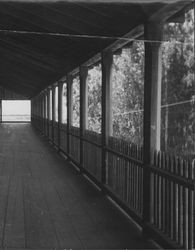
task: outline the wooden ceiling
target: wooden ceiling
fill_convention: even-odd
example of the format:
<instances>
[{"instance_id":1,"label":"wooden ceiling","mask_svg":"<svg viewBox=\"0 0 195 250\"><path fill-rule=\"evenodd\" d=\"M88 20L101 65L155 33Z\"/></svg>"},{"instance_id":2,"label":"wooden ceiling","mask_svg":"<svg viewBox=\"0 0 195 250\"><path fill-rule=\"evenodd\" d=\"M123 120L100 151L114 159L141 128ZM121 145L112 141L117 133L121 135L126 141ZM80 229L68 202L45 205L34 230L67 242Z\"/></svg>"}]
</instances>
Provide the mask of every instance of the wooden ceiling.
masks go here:
<instances>
[{"instance_id":1,"label":"wooden ceiling","mask_svg":"<svg viewBox=\"0 0 195 250\"><path fill-rule=\"evenodd\" d=\"M87 1L56 1L52 0L48 1L18 1L14 0L10 1L6 1L0 0L0 85L25 96L31 98L43 89L58 80L63 76L115 41L115 39L110 39L88 38L85 36L98 36L119 37L124 35L140 24L144 23L148 18L162 12L168 6L174 7L175 0L163 0L159 1L149 0L124 0L119 2L115 1ZM192 1L182 1L181 7Z\"/></svg>"}]
</instances>

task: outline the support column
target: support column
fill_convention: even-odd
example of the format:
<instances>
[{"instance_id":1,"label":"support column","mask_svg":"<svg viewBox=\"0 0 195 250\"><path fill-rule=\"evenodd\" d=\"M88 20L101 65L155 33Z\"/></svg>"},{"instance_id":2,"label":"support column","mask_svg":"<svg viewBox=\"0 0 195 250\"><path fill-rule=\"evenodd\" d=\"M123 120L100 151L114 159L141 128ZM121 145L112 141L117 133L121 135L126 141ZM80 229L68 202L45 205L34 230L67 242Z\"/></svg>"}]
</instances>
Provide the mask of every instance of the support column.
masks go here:
<instances>
[{"instance_id":1,"label":"support column","mask_svg":"<svg viewBox=\"0 0 195 250\"><path fill-rule=\"evenodd\" d=\"M106 147L108 146L108 140L110 135L111 137L112 133L112 100L111 102L112 94L112 72L113 60L113 56L112 52L103 52L102 55L102 180L101 180L103 185L105 185L107 181L107 175L108 159L108 155L106 151Z\"/></svg>"},{"instance_id":2,"label":"support column","mask_svg":"<svg viewBox=\"0 0 195 250\"><path fill-rule=\"evenodd\" d=\"M47 97L47 136L49 140L49 130L50 116L50 90L49 87L46 91Z\"/></svg>"},{"instance_id":3,"label":"support column","mask_svg":"<svg viewBox=\"0 0 195 250\"><path fill-rule=\"evenodd\" d=\"M39 112L39 128L41 132L42 130L42 111L41 98L41 94L39 94L38 98Z\"/></svg>"},{"instance_id":4,"label":"support column","mask_svg":"<svg viewBox=\"0 0 195 250\"><path fill-rule=\"evenodd\" d=\"M30 100L31 104L31 124L33 124L33 121L32 123L33 119L34 107L33 103L33 99Z\"/></svg>"},{"instance_id":5,"label":"support column","mask_svg":"<svg viewBox=\"0 0 195 250\"><path fill-rule=\"evenodd\" d=\"M84 163L83 164L84 148L84 143L83 139L86 128L87 130L88 122L87 110L88 106L88 86L87 82L88 72L88 67L84 66L81 66L80 69L80 171L82 172L83 167Z\"/></svg>"},{"instance_id":6,"label":"support column","mask_svg":"<svg viewBox=\"0 0 195 250\"><path fill-rule=\"evenodd\" d=\"M42 91L41 96L41 98L42 102L41 100L42 110L42 134L44 134L44 130L45 130L44 126L45 122L45 111L44 98L44 94Z\"/></svg>"},{"instance_id":7,"label":"support column","mask_svg":"<svg viewBox=\"0 0 195 250\"><path fill-rule=\"evenodd\" d=\"M44 135L46 135L46 129L47 115L46 99L46 93L44 90L43 95L43 100L44 104L43 102L44 108Z\"/></svg>"},{"instance_id":8,"label":"support column","mask_svg":"<svg viewBox=\"0 0 195 250\"><path fill-rule=\"evenodd\" d=\"M60 150L61 141L60 132L62 121L62 94L63 86L63 82L58 82L58 147Z\"/></svg>"},{"instance_id":9,"label":"support column","mask_svg":"<svg viewBox=\"0 0 195 250\"><path fill-rule=\"evenodd\" d=\"M0 99L0 123L2 123L2 99Z\"/></svg>"},{"instance_id":10,"label":"support column","mask_svg":"<svg viewBox=\"0 0 195 250\"><path fill-rule=\"evenodd\" d=\"M54 145L54 130L55 116L55 86L52 86L52 142Z\"/></svg>"},{"instance_id":11,"label":"support column","mask_svg":"<svg viewBox=\"0 0 195 250\"><path fill-rule=\"evenodd\" d=\"M67 78L67 154L69 158L70 154L70 130L72 123L72 116L73 106L72 102L73 96L73 86L72 82L73 84L73 79L72 75L68 75Z\"/></svg>"},{"instance_id":12,"label":"support column","mask_svg":"<svg viewBox=\"0 0 195 250\"><path fill-rule=\"evenodd\" d=\"M154 150L160 150L160 137L161 121L160 123L161 115L161 75L162 71L161 67L162 63L161 54L161 42L155 42L162 40L162 24L156 23L149 23L145 24L145 40L149 40L145 42L145 74L144 97L144 154L143 158L144 162L143 193L143 219L145 224L153 221L153 204L152 195L153 191L151 188L151 186L153 179L149 166L153 160L151 156ZM142 231L147 234L147 229Z\"/></svg>"}]
</instances>

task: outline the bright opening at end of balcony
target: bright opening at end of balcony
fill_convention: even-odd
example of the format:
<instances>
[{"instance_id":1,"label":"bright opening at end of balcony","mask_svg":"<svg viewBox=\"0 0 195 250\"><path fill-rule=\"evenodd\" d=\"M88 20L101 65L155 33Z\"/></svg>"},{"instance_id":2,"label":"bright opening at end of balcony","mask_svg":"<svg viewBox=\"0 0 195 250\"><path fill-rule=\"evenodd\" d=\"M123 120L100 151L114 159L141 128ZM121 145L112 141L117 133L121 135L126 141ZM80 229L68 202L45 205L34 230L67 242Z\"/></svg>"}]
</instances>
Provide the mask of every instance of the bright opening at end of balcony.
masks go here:
<instances>
[{"instance_id":1,"label":"bright opening at end of balcony","mask_svg":"<svg viewBox=\"0 0 195 250\"><path fill-rule=\"evenodd\" d=\"M30 122L31 120L31 102L28 100L3 100L2 103L2 121L5 122Z\"/></svg>"}]
</instances>

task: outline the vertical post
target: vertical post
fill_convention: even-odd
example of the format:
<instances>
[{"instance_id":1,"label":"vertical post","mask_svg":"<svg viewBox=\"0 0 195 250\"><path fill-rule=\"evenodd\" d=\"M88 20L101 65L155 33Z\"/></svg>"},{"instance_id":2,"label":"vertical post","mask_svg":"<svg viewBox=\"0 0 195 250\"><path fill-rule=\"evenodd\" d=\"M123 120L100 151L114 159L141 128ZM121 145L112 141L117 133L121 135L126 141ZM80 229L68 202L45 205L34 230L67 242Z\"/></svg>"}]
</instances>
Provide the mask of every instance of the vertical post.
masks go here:
<instances>
[{"instance_id":1,"label":"vertical post","mask_svg":"<svg viewBox=\"0 0 195 250\"><path fill-rule=\"evenodd\" d=\"M145 74L144 97L144 154L143 158L144 162L143 177L143 218L144 224L148 223L153 221L153 189L152 185L153 179L152 175L148 166L151 164L152 160L151 156L154 150L160 150L160 134L161 102L161 67L162 63L161 58L161 49L162 29L162 24L149 22L145 24ZM147 229L143 228L144 235L147 231Z\"/></svg>"},{"instance_id":2,"label":"vertical post","mask_svg":"<svg viewBox=\"0 0 195 250\"><path fill-rule=\"evenodd\" d=\"M43 108L43 96L41 92L40 94L40 121L41 129L41 133L43 133L43 111L44 113Z\"/></svg>"},{"instance_id":3,"label":"vertical post","mask_svg":"<svg viewBox=\"0 0 195 250\"><path fill-rule=\"evenodd\" d=\"M43 94L43 98L44 112L44 133L43 131L44 135L46 135L46 120L47 116L46 111L47 113L46 102L46 93L44 90Z\"/></svg>"},{"instance_id":4,"label":"vertical post","mask_svg":"<svg viewBox=\"0 0 195 250\"><path fill-rule=\"evenodd\" d=\"M81 66L80 69L80 170L82 173L83 165L84 146L84 142L83 139L85 131L87 128L87 116L88 98L88 86L87 82L88 72L88 68L85 66Z\"/></svg>"},{"instance_id":5,"label":"vertical post","mask_svg":"<svg viewBox=\"0 0 195 250\"><path fill-rule=\"evenodd\" d=\"M48 87L47 92L47 136L49 140L49 130L50 116L50 90Z\"/></svg>"},{"instance_id":6,"label":"vertical post","mask_svg":"<svg viewBox=\"0 0 195 250\"><path fill-rule=\"evenodd\" d=\"M34 110L33 102L33 99L30 100L31 106L31 125L32 123Z\"/></svg>"},{"instance_id":7,"label":"vertical post","mask_svg":"<svg viewBox=\"0 0 195 250\"><path fill-rule=\"evenodd\" d=\"M67 78L67 154L69 158L70 154L70 130L72 123L72 113L73 109L72 105L73 91L72 87L73 79L72 75L68 75Z\"/></svg>"},{"instance_id":8,"label":"vertical post","mask_svg":"<svg viewBox=\"0 0 195 250\"><path fill-rule=\"evenodd\" d=\"M106 147L108 146L108 140L110 135L112 135L112 103L111 99L112 95L112 74L113 56L112 52L105 51L107 52L102 52L102 185L105 185L107 181L107 173L108 159L108 155L106 151Z\"/></svg>"},{"instance_id":9,"label":"vertical post","mask_svg":"<svg viewBox=\"0 0 195 250\"><path fill-rule=\"evenodd\" d=\"M54 145L54 131L55 117L55 87L53 84L52 89L52 142Z\"/></svg>"},{"instance_id":10,"label":"vertical post","mask_svg":"<svg viewBox=\"0 0 195 250\"><path fill-rule=\"evenodd\" d=\"M58 82L58 147L60 151L61 140L60 136L60 132L62 121L62 96L63 82Z\"/></svg>"},{"instance_id":11,"label":"vertical post","mask_svg":"<svg viewBox=\"0 0 195 250\"><path fill-rule=\"evenodd\" d=\"M42 94L42 132L44 136L45 126L45 96L43 91Z\"/></svg>"},{"instance_id":12,"label":"vertical post","mask_svg":"<svg viewBox=\"0 0 195 250\"><path fill-rule=\"evenodd\" d=\"M39 129L41 132L42 127L41 129L41 112L42 114L41 105L41 96L39 93L38 100L39 114Z\"/></svg>"},{"instance_id":13,"label":"vertical post","mask_svg":"<svg viewBox=\"0 0 195 250\"><path fill-rule=\"evenodd\" d=\"M36 126L38 130L39 128L39 99L37 95L36 97Z\"/></svg>"},{"instance_id":14,"label":"vertical post","mask_svg":"<svg viewBox=\"0 0 195 250\"><path fill-rule=\"evenodd\" d=\"M0 99L0 123L2 123L2 99Z\"/></svg>"}]
</instances>

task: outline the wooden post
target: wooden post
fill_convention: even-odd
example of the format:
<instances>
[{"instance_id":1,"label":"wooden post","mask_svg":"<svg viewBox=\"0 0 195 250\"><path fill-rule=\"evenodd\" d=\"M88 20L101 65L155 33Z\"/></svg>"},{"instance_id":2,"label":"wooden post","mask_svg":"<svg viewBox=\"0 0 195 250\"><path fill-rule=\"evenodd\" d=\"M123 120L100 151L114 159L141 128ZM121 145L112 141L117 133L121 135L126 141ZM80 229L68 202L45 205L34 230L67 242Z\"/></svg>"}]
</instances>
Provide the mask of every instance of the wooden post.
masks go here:
<instances>
[{"instance_id":1,"label":"wooden post","mask_svg":"<svg viewBox=\"0 0 195 250\"><path fill-rule=\"evenodd\" d=\"M43 93L41 93L40 96L40 100L41 114L41 131L43 134L44 128L44 113L43 98Z\"/></svg>"},{"instance_id":2,"label":"wooden post","mask_svg":"<svg viewBox=\"0 0 195 250\"><path fill-rule=\"evenodd\" d=\"M88 104L88 86L87 82L88 72L88 68L85 66L81 66L80 69L80 170L82 173L83 165L84 147L84 143L83 139L85 131L87 128L88 118L87 114Z\"/></svg>"},{"instance_id":3,"label":"wooden post","mask_svg":"<svg viewBox=\"0 0 195 250\"><path fill-rule=\"evenodd\" d=\"M47 105L46 107L47 103L46 100L47 96L46 98L47 93L45 91L43 92L44 98L44 135L46 135L46 132L47 128L46 130L47 123L46 125L47 119Z\"/></svg>"},{"instance_id":4,"label":"wooden post","mask_svg":"<svg viewBox=\"0 0 195 250\"><path fill-rule=\"evenodd\" d=\"M68 75L67 78L67 154L69 158L70 154L70 130L72 123L72 116L73 108L72 103L73 93L72 82L73 84L73 79L72 75Z\"/></svg>"},{"instance_id":5,"label":"wooden post","mask_svg":"<svg viewBox=\"0 0 195 250\"><path fill-rule=\"evenodd\" d=\"M41 97L39 93L38 98L38 123L39 131L41 131Z\"/></svg>"},{"instance_id":6,"label":"wooden post","mask_svg":"<svg viewBox=\"0 0 195 250\"><path fill-rule=\"evenodd\" d=\"M48 87L47 92L47 134L49 140L49 130L50 116L50 90Z\"/></svg>"},{"instance_id":7,"label":"wooden post","mask_svg":"<svg viewBox=\"0 0 195 250\"><path fill-rule=\"evenodd\" d=\"M42 92L42 101L43 115L43 134L45 134L45 94L46 93Z\"/></svg>"},{"instance_id":8,"label":"wooden post","mask_svg":"<svg viewBox=\"0 0 195 250\"><path fill-rule=\"evenodd\" d=\"M60 135L61 133L60 132L62 121L62 96L63 82L58 82L58 148L60 149L61 142Z\"/></svg>"},{"instance_id":9,"label":"wooden post","mask_svg":"<svg viewBox=\"0 0 195 250\"><path fill-rule=\"evenodd\" d=\"M32 123L33 118L34 108L33 103L33 99L30 100L31 106L31 123L33 126L33 121Z\"/></svg>"},{"instance_id":10,"label":"wooden post","mask_svg":"<svg viewBox=\"0 0 195 250\"><path fill-rule=\"evenodd\" d=\"M160 134L161 102L161 67L162 63L161 58L161 49L162 29L162 24L156 23L149 23L145 24L145 40L149 40L145 42L145 74L144 97L144 154L143 158L144 162L143 191L143 220L145 224L153 221L153 213L152 209L153 205L153 191L151 187L153 179L150 170L148 166L150 165L152 160L151 155L155 150L160 150ZM147 233L147 229L143 227L143 233Z\"/></svg>"},{"instance_id":11,"label":"wooden post","mask_svg":"<svg viewBox=\"0 0 195 250\"><path fill-rule=\"evenodd\" d=\"M52 142L54 145L54 130L55 116L55 87L53 84L52 89Z\"/></svg>"},{"instance_id":12,"label":"wooden post","mask_svg":"<svg viewBox=\"0 0 195 250\"><path fill-rule=\"evenodd\" d=\"M35 123L36 121L36 126L39 130L39 103L38 96L36 96L36 118Z\"/></svg>"},{"instance_id":13,"label":"wooden post","mask_svg":"<svg viewBox=\"0 0 195 250\"><path fill-rule=\"evenodd\" d=\"M2 123L2 99L0 99L0 123Z\"/></svg>"},{"instance_id":14,"label":"wooden post","mask_svg":"<svg viewBox=\"0 0 195 250\"><path fill-rule=\"evenodd\" d=\"M107 175L108 159L108 155L106 151L106 147L108 146L108 140L110 135L112 135L112 104L111 100L112 96L112 74L113 56L112 52L109 52L105 51L107 52L102 52L102 185L105 185L107 181Z\"/></svg>"}]
</instances>

